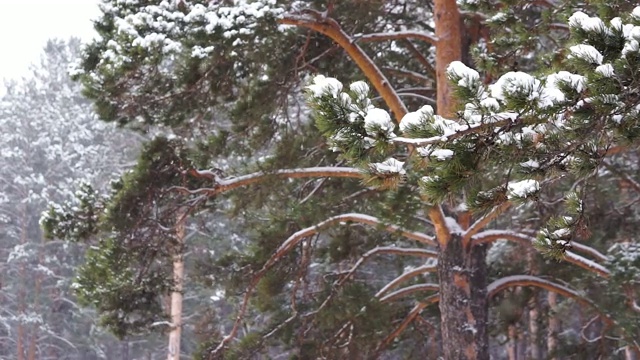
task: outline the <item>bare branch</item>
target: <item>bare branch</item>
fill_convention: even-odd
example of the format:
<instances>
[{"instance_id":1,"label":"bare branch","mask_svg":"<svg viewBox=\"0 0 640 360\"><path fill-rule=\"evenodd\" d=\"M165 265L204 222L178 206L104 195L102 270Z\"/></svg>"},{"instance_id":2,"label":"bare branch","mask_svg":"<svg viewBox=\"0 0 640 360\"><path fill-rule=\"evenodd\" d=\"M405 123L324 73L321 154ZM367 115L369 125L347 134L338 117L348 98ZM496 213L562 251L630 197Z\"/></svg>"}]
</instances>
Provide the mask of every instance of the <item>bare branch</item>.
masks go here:
<instances>
[{"instance_id":1,"label":"bare branch","mask_svg":"<svg viewBox=\"0 0 640 360\"><path fill-rule=\"evenodd\" d=\"M370 57L356 44L350 36L345 33L337 22L333 19L322 15L321 13L314 10L305 10L306 15L292 14L285 14L280 20L281 24L293 25L307 28L318 32L329 37L347 52L347 53L363 72L369 81L383 98L388 107L391 109L398 124L403 116L407 113L407 109L387 79Z\"/></svg>"},{"instance_id":2,"label":"bare branch","mask_svg":"<svg viewBox=\"0 0 640 360\"><path fill-rule=\"evenodd\" d=\"M506 211L512 204L511 202L507 201L495 207L487 214L479 219L470 226L463 236L463 241L467 241L471 239L471 237L477 233L481 230L497 217Z\"/></svg>"},{"instance_id":3,"label":"bare branch","mask_svg":"<svg viewBox=\"0 0 640 360\"><path fill-rule=\"evenodd\" d=\"M439 301L440 298L438 294L428 296L424 301L420 302L412 309L399 326L386 337L379 345L376 350L377 353L382 350L386 347L397 337L403 332L406 328L422 311L426 307Z\"/></svg>"},{"instance_id":4,"label":"bare branch","mask_svg":"<svg viewBox=\"0 0 640 360\"><path fill-rule=\"evenodd\" d=\"M397 277L386 285L376 293L375 297L380 297L386 293L391 289L396 286L405 281L419 275L430 272L434 272L438 269L436 265L424 265L419 267L414 268L404 273Z\"/></svg>"},{"instance_id":5,"label":"bare branch","mask_svg":"<svg viewBox=\"0 0 640 360\"><path fill-rule=\"evenodd\" d=\"M388 67L383 67L382 69L387 71L401 75L418 80L419 81L431 81L432 79L428 77L417 72L412 71L403 69L400 69Z\"/></svg>"},{"instance_id":6,"label":"bare branch","mask_svg":"<svg viewBox=\"0 0 640 360\"><path fill-rule=\"evenodd\" d=\"M323 229L337 223L346 222L355 222L378 226L383 224L378 218L363 214L350 213L332 217L322 222L310 227L301 230L293 234L285 240L258 272L254 275L243 297L242 304L233 327L229 334L225 336L214 352L215 353L221 350L230 341L235 337L246 312L249 300L252 294L260 280L275 264L300 243L304 239L319 232ZM347 276L341 279L340 284L344 283L367 258L378 253L387 253L431 257L437 257L437 252L431 250L391 247L385 248L376 248L364 254L352 269ZM421 233L408 231L394 225L386 225L385 230L392 233L397 233L407 238L432 245L435 245L435 241L430 237ZM327 304L330 296L323 303L320 308Z\"/></svg>"},{"instance_id":7,"label":"bare branch","mask_svg":"<svg viewBox=\"0 0 640 360\"><path fill-rule=\"evenodd\" d=\"M565 297L570 298L581 304L589 307L596 308L595 304L576 291L562 285L535 276L527 275L512 275L496 280L487 287L487 294L488 298L491 298L501 291L508 288L520 286L532 286L544 289L548 291L554 292Z\"/></svg>"},{"instance_id":8,"label":"bare branch","mask_svg":"<svg viewBox=\"0 0 640 360\"><path fill-rule=\"evenodd\" d=\"M353 36L355 41L365 42L369 42L390 40L413 39L418 39L435 46L438 42L438 39L433 35L424 32L412 31L397 31L395 32L372 33L368 34L357 34Z\"/></svg>"},{"instance_id":9,"label":"bare branch","mask_svg":"<svg viewBox=\"0 0 640 360\"><path fill-rule=\"evenodd\" d=\"M417 256L431 258L437 258L438 252L432 250L412 248L386 247L376 247L362 255L358 260L346 273L334 286L334 289L338 289L351 278L360 267L370 258L375 255L384 254L393 254L400 255ZM332 300L334 293L331 293L313 313L316 313L322 309Z\"/></svg>"},{"instance_id":10,"label":"bare branch","mask_svg":"<svg viewBox=\"0 0 640 360\"><path fill-rule=\"evenodd\" d=\"M433 81L436 77L436 71L431 63L423 53L419 51L411 41L407 39L404 43L412 54L414 59L421 63L430 76L429 81Z\"/></svg>"},{"instance_id":11,"label":"bare branch","mask_svg":"<svg viewBox=\"0 0 640 360\"><path fill-rule=\"evenodd\" d=\"M392 292L387 295L380 298L380 302L387 302L392 301L405 296L412 294L416 292L425 291L435 291L439 290L439 285L434 283L424 283L422 284L417 284L405 287Z\"/></svg>"}]
</instances>

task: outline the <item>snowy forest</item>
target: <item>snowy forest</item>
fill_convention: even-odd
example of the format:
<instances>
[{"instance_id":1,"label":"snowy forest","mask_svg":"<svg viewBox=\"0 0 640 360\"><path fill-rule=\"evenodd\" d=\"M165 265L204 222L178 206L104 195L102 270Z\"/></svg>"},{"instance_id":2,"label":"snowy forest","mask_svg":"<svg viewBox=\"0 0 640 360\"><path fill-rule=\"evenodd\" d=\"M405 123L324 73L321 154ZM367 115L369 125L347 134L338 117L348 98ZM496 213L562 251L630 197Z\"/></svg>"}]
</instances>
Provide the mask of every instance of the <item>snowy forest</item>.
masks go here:
<instances>
[{"instance_id":1,"label":"snowy forest","mask_svg":"<svg viewBox=\"0 0 640 360\"><path fill-rule=\"evenodd\" d=\"M211 359L367 359L522 360L605 359L640 360L640 215L640 5L628 0L100 0L93 40L50 39L27 77L6 82L0 109L0 359Z\"/></svg>"}]
</instances>

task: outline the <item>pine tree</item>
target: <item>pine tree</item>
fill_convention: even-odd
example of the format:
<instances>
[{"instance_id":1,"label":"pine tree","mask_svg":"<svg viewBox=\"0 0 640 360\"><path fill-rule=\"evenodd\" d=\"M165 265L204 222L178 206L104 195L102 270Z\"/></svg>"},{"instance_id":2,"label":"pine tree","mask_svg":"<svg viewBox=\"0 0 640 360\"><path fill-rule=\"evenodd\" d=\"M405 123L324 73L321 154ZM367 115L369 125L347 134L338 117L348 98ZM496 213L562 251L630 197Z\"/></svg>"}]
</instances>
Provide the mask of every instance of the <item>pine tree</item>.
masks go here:
<instances>
[{"instance_id":1,"label":"pine tree","mask_svg":"<svg viewBox=\"0 0 640 360\"><path fill-rule=\"evenodd\" d=\"M148 145L136 170L123 179L111 196L87 205L73 216L106 208L106 215L84 234L73 233L58 220L72 215L53 212L48 220L57 236L82 237L100 234L99 268L86 270L87 287L106 282L95 275L107 269L136 269L107 283L114 294L125 295L135 307L126 309L154 322L156 298L171 289L168 260L183 248L175 245L175 213L187 205L194 215L220 202L220 194L259 183L251 198L238 191L233 199L239 206L256 205L274 218L267 227L256 227L259 240L247 257L221 259L237 266L235 289L246 287L238 318L227 336L205 354L215 356L228 349L226 356L246 357L262 350L275 332L288 333L288 343L301 358L328 352L334 356L376 357L402 333L410 344L412 337L403 332L412 322L418 331L428 304L439 302L443 354L446 359L488 359L488 300L508 288L533 286L556 292L586 306L634 348L637 330L568 287L531 275L499 278L487 285L486 245L500 239L536 247L549 256L570 262L605 279L620 303L635 311L635 244L619 245L607 256L576 241L587 236L587 202L593 180L612 173L600 171L611 157L633 149L637 109L634 69L637 65L636 12L605 22L576 11L568 21L573 43L556 50L571 54L566 61L552 57L530 38L515 38L509 43L491 43L496 49L479 48L475 62L485 77L471 67L464 51L470 41L491 40L486 29L466 30L457 3L441 0L420 10L432 23L411 19L419 30L410 32L392 15L379 33L347 35L339 18L354 10L348 4L323 13L294 3L278 6L273 2L234 2L235 7L195 2L149 4L104 2L105 17L96 25L103 37L88 48L79 75L104 120L144 129L153 125L169 126L187 141L157 139ZM329 147L316 147L292 169L287 161L314 140L305 116L290 118L291 102L300 101L299 66L291 74L291 56L280 49L303 48L302 60L318 32L328 37L350 56L368 82L353 82L347 90L337 79L317 75L306 90L314 121ZM391 72L436 85L419 90L435 96L436 109L427 105L410 113L396 88L407 80L388 79L378 64L390 64ZM211 166L215 156L234 154L273 155L269 159L253 162L254 174L232 177L202 167ZM273 312L269 325L228 348L244 322L253 291L258 297L256 307ZM536 240L524 231L528 216L537 212L536 206L559 194L566 208L556 208ZM554 73L534 74L512 71L497 77L528 51L554 62ZM282 197L276 183L281 179L330 179L293 184L303 197L290 196L279 210L268 203ZM364 186L345 203L325 201L358 186L334 178L357 178ZM490 24L521 26L516 20L528 14L520 12L491 18ZM370 260L382 254L438 259L434 261ZM372 6L363 18L395 13L393 5ZM392 235L356 234L356 224L372 225ZM314 236L341 223L350 225L337 236ZM389 278L386 274L397 265L419 265ZM381 40L395 40L388 52L382 45L358 45ZM492 59L487 53L511 48L517 52ZM281 24L314 30L305 37ZM342 57L334 65L337 73L350 67ZM124 304L108 299L109 312L120 310ZM469 10L470 28L483 14ZM371 98L368 83L383 100L384 106ZM415 277L437 273L437 284ZM105 303L105 294L87 293L96 302ZM322 153L320 164L339 165L305 167ZM572 249L604 262L607 267L574 253ZM550 14L542 13L543 25L552 26ZM406 69L419 64L428 76ZM114 319L120 329L129 325L126 319ZM405 51L397 51L397 43L408 40ZM377 212L378 218L351 210ZM409 280L413 285L390 291ZM411 40L425 42L426 47L416 47ZM284 241L277 239L284 232L292 234ZM498 230L484 229L494 221ZM340 270L349 258L356 262ZM504 218L517 218L511 227ZM351 281L356 275L368 284ZM524 62L526 69L540 66ZM544 9L556 6L543 1ZM410 62L401 58L412 53Z\"/></svg>"}]
</instances>

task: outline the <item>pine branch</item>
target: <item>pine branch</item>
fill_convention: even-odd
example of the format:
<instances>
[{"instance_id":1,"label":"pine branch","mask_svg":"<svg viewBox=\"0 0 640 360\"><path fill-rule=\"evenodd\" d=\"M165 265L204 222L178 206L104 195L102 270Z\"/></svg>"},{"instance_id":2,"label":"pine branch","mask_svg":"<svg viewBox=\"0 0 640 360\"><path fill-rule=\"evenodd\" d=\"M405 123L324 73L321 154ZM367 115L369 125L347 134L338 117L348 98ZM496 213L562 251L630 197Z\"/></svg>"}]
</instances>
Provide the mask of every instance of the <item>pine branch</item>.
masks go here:
<instances>
[{"instance_id":1,"label":"pine branch","mask_svg":"<svg viewBox=\"0 0 640 360\"><path fill-rule=\"evenodd\" d=\"M422 311L426 307L439 301L440 299L439 294L431 295L421 302L420 302L412 309L399 326L390 333L378 346L375 353L378 353L388 346L388 345L404 331L409 324L413 322Z\"/></svg>"},{"instance_id":2,"label":"pine branch","mask_svg":"<svg viewBox=\"0 0 640 360\"><path fill-rule=\"evenodd\" d=\"M422 64L425 69L430 76L430 78L426 78L430 81L434 81L436 77L436 71L431 63L424 54L421 53L409 39L408 39L403 42L416 60Z\"/></svg>"},{"instance_id":3,"label":"pine branch","mask_svg":"<svg viewBox=\"0 0 640 360\"><path fill-rule=\"evenodd\" d=\"M372 216L361 214L351 213L332 217L314 226L308 227L293 234L285 240L258 272L253 276L251 281L245 292L240 309L233 326L229 334L225 336L214 352L215 353L220 351L235 337L246 312L249 300L252 294L259 282L270 269L281 259L294 248L304 239L334 224L344 222L354 222L372 225L379 225L384 224L378 219ZM387 248L377 248L370 251L363 256L349 274L341 280L338 286L344 283L355 271L365 259L377 253L382 252L396 254L405 254L432 257L437 257L437 252L424 249L411 249L392 247ZM431 237L421 233L408 231L394 225L388 225L384 230L394 233L398 233L410 239L432 245L436 244ZM319 307L321 308L327 303L329 298Z\"/></svg>"},{"instance_id":4,"label":"pine branch","mask_svg":"<svg viewBox=\"0 0 640 360\"><path fill-rule=\"evenodd\" d=\"M394 32L375 33L365 34L357 34L353 36L355 42L370 42L391 40L412 39L416 39L421 40L429 44L436 46L438 43L438 39L433 35L429 34L425 32L411 31L398 31Z\"/></svg>"},{"instance_id":5,"label":"pine branch","mask_svg":"<svg viewBox=\"0 0 640 360\"><path fill-rule=\"evenodd\" d=\"M439 285L432 283L425 283L421 284L417 284L409 286L399 289L384 296L380 298L380 302L387 302L392 301L405 296L412 294L416 292L427 291L435 290L435 291L439 290Z\"/></svg>"},{"instance_id":6,"label":"pine branch","mask_svg":"<svg viewBox=\"0 0 640 360\"><path fill-rule=\"evenodd\" d=\"M492 221L499 216L505 212L512 204L510 201L507 201L495 207L487 214L479 219L470 226L468 230L464 233L463 237L463 241L466 242L470 240L472 236L476 234L485 227Z\"/></svg>"},{"instance_id":7,"label":"pine branch","mask_svg":"<svg viewBox=\"0 0 640 360\"><path fill-rule=\"evenodd\" d=\"M492 298L499 292L508 288L514 287L531 286L541 288L556 293L565 297L570 298L582 305L591 308L597 312L607 326L615 326L617 322L608 315L604 313L592 302L576 291L564 286L535 276L527 275L512 275L496 280L487 287L487 294L488 298ZM633 339L628 338L628 336L622 335L628 342L637 346L637 342Z\"/></svg>"},{"instance_id":8,"label":"pine branch","mask_svg":"<svg viewBox=\"0 0 640 360\"><path fill-rule=\"evenodd\" d=\"M214 182L213 187L190 190L184 187L173 187L170 189L191 195L204 194L212 196L241 187L262 182L271 178L304 178L315 177L319 178L326 177L351 178L363 178L363 174L359 169L343 167L312 167L310 168L286 169L282 169L271 172L258 172L237 177L233 177L222 179L213 171L205 170L191 170L188 174L198 177L210 179Z\"/></svg>"},{"instance_id":9,"label":"pine branch","mask_svg":"<svg viewBox=\"0 0 640 360\"><path fill-rule=\"evenodd\" d=\"M375 297L380 297L386 293L391 289L399 284L412 278L419 275L430 272L435 272L437 269L437 265L422 265L424 266L417 267L406 272L397 277L386 285L376 293Z\"/></svg>"},{"instance_id":10,"label":"pine branch","mask_svg":"<svg viewBox=\"0 0 640 360\"><path fill-rule=\"evenodd\" d=\"M500 292L508 288L517 287L527 287L531 286L535 287L542 288L548 291L554 292L565 297L570 298L585 306L596 308L595 304L576 291L562 285L531 275L512 275L497 280L487 286L487 297L491 299ZM613 321L605 315L602 316L610 322Z\"/></svg>"},{"instance_id":11,"label":"pine branch","mask_svg":"<svg viewBox=\"0 0 640 360\"><path fill-rule=\"evenodd\" d=\"M389 108L393 113L398 124L407 112L407 109L387 79L378 67L373 61L353 40L349 35L344 32L339 24L333 19L322 15L321 13L314 10L305 10L305 14L286 14L279 20L283 24L304 27L318 32L329 37L345 50L351 58L363 72L366 77L376 90L382 97Z\"/></svg>"},{"instance_id":12,"label":"pine branch","mask_svg":"<svg viewBox=\"0 0 640 360\"><path fill-rule=\"evenodd\" d=\"M536 239L530 236L513 231L505 230L488 230L472 236L472 246L491 242L502 239L513 241L528 247L533 247ZM564 260L577 266L599 275L605 278L609 278L610 271L602 265L569 251L564 252ZM574 246L575 249L592 255L598 259L607 259L606 256L596 250L585 245L579 244L579 246ZM576 244L573 240L571 244Z\"/></svg>"}]
</instances>

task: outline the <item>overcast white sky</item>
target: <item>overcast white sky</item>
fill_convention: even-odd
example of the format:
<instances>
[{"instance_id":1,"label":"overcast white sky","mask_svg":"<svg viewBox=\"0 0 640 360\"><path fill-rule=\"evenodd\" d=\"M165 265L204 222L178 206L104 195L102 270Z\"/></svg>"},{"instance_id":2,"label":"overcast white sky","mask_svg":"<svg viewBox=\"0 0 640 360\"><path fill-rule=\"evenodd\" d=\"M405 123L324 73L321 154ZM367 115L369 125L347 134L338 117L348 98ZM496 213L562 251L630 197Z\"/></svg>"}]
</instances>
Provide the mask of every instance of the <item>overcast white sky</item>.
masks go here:
<instances>
[{"instance_id":1,"label":"overcast white sky","mask_svg":"<svg viewBox=\"0 0 640 360\"><path fill-rule=\"evenodd\" d=\"M94 33L91 20L97 18L99 13L98 4L99 0L0 0L0 80L4 79L19 78L27 74L29 65L38 61L42 49L47 40L54 37L67 38L71 36L76 36L85 40L92 39ZM0 95L3 90L0 85Z\"/></svg>"}]
</instances>

